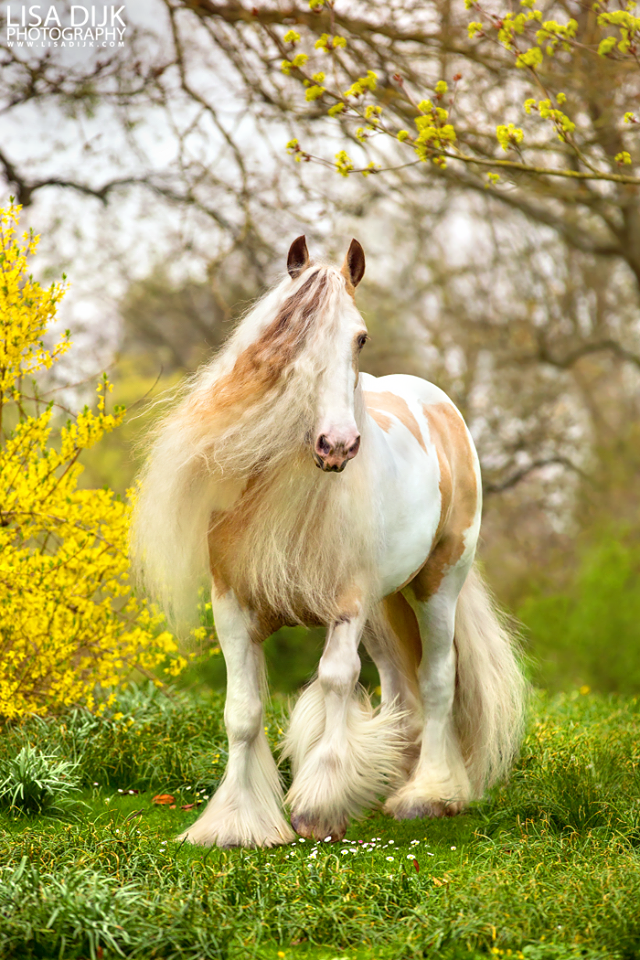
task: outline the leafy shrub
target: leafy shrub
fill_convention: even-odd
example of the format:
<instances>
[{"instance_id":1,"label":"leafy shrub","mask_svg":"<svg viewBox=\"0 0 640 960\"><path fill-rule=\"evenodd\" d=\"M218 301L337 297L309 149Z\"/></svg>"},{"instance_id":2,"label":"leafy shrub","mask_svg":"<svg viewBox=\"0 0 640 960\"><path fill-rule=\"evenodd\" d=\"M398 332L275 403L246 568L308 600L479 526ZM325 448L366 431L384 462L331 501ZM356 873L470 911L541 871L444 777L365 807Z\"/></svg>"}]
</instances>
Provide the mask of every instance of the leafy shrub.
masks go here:
<instances>
[{"instance_id":1,"label":"leafy shrub","mask_svg":"<svg viewBox=\"0 0 640 960\"><path fill-rule=\"evenodd\" d=\"M32 746L26 744L14 758L0 762L0 806L7 807L13 812L19 812L29 814L59 814L65 811L73 800L73 794L80 789L80 783L77 773L77 765L71 761L47 754Z\"/></svg>"},{"instance_id":2,"label":"leafy shrub","mask_svg":"<svg viewBox=\"0 0 640 960\"><path fill-rule=\"evenodd\" d=\"M96 683L108 688L120 684L135 666L151 671L167 661L170 675L179 672L184 663L170 634L161 631L161 618L129 589L127 549L129 507L109 490L79 490L79 455L122 421L124 409L107 410L106 398L111 388L106 376L98 386L96 410L86 407L62 427L55 426L53 401L43 405L31 376L51 367L70 346L68 332L50 348L43 341L65 291L65 284L54 284L46 291L28 274L28 256L36 251L37 237L25 233L21 244L16 238L19 208L12 206L0 212L0 714L11 719L29 713L39 714L80 703L94 707Z\"/></svg>"}]
</instances>

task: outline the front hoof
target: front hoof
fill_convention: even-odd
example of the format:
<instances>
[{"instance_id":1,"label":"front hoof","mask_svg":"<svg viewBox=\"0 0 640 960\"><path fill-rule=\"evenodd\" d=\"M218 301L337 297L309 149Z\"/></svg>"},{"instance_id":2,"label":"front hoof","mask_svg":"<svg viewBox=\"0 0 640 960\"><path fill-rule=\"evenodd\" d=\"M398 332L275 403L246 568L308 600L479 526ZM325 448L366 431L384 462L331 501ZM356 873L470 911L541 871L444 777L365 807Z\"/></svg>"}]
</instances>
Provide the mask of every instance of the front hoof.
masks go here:
<instances>
[{"instance_id":1,"label":"front hoof","mask_svg":"<svg viewBox=\"0 0 640 960\"><path fill-rule=\"evenodd\" d=\"M349 821L345 819L338 823L332 823L327 819L318 815L308 814L292 814L291 821L293 828L298 835L307 839L324 840L330 837L332 842L340 842L345 836Z\"/></svg>"}]
</instances>

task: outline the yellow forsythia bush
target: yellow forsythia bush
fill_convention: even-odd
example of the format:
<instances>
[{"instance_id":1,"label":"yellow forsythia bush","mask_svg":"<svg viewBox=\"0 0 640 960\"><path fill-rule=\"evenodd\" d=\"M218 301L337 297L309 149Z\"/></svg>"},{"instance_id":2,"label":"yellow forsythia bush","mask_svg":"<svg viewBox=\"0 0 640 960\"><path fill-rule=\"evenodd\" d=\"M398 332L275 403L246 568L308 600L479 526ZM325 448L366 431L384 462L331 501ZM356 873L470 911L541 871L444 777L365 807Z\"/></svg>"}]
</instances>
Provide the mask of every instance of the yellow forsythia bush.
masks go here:
<instances>
[{"instance_id":1,"label":"yellow forsythia bush","mask_svg":"<svg viewBox=\"0 0 640 960\"><path fill-rule=\"evenodd\" d=\"M55 427L56 408L38 401L33 375L52 365L70 346L68 332L51 348L42 339L66 290L62 283L45 290L28 274L28 257L36 251L37 239L31 232L18 239L19 206L0 209L0 717L11 719L29 713L42 714L74 703L96 708L96 686L106 690L125 681L134 667L148 672L161 666L175 676L185 663L171 634L161 630L161 619L146 602L132 595L128 578L127 541L130 508L111 491L78 489L79 455L120 423L125 413L122 408L108 414L105 401L111 387L105 375L99 386L95 411L86 407L62 427Z\"/></svg>"}]
</instances>

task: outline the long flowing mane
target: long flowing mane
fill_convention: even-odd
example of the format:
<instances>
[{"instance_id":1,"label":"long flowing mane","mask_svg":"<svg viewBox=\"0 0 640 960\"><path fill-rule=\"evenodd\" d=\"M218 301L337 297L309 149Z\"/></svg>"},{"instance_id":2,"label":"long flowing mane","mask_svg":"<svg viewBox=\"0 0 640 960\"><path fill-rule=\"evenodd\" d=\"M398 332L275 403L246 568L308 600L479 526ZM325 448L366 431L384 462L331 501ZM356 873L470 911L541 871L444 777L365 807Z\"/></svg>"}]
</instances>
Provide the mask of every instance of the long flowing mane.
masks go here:
<instances>
[{"instance_id":1,"label":"long flowing mane","mask_svg":"<svg viewBox=\"0 0 640 960\"><path fill-rule=\"evenodd\" d=\"M310 266L296 281L286 278L250 310L222 350L187 384L174 408L158 423L141 480L132 529L132 554L145 586L177 620L187 618L210 558L216 572L251 605L266 607L289 620L308 618L328 621L335 613L340 585L357 583L366 591L372 578L378 538L377 512L370 489L371 465L366 462L366 418L360 389L356 388L356 419L362 435L362 451L345 474L320 474L312 461L308 438L316 420L318 385L335 355L333 346L344 311L355 309L343 275L333 266Z\"/></svg>"}]
</instances>

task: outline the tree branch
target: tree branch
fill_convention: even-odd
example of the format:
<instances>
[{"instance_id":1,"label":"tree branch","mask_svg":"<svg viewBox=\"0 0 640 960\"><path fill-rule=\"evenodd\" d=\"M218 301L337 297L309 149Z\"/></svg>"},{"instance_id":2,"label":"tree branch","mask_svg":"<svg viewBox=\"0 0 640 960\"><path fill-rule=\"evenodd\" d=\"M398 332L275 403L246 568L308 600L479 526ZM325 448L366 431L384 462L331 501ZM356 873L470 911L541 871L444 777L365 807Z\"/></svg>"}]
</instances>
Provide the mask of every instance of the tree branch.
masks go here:
<instances>
[{"instance_id":1,"label":"tree branch","mask_svg":"<svg viewBox=\"0 0 640 960\"><path fill-rule=\"evenodd\" d=\"M534 472L547 466L556 465L562 466L578 474L584 478L584 473L574 464L569 459L559 455L555 456L536 460L527 466L516 471L502 481L496 482L491 482L483 481L483 490L484 494L494 494L501 493L516 486Z\"/></svg>"},{"instance_id":2,"label":"tree branch","mask_svg":"<svg viewBox=\"0 0 640 960\"><path fill-rule=\"evenodd\" d=\"M569 369L583 357L602 352L609 352L621 359L630 362L640 370L640 356L628 350L612 338L608 338L597 342L584 344L570 351L563 356L554 355L550 350L547 344L541 340L537 353L525 359L534 362L542 362L560 369Z\"/></svg>"}]
</instances>

